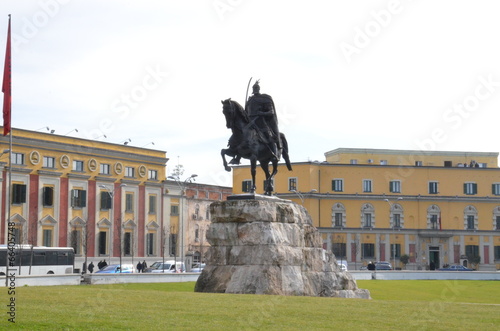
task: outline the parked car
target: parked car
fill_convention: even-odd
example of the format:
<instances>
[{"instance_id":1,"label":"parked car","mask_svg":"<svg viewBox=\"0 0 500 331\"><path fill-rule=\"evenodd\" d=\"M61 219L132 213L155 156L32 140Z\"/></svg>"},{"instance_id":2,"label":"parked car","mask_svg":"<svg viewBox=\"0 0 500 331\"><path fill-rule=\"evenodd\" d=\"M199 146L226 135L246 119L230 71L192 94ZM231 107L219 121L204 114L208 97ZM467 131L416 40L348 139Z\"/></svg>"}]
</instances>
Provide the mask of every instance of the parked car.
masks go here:
<instances>
[{"instance_id":1,"label":"parked car","mask_svg":"<svg viewBox=\"0 0 500 331\"><path fill-rule=\"evenodd\" d=\"M375 262L375 269L378 270L392 270L392 265L388 262L382 261L378 261L380 262Z\"/></svg>"},{"instance_id":2,"label":"parked car","mask_svg":"<svg viewBox=\"0 0 500 331\"><path fill-rule=\"evenodd\" d=\"M348 269L347 262L345 261L341 261L337 260L337 263L341 271L348 271Z\"/></svg>"},{"instance_id":3,"label":"parked car","mask_svg":"<svg viewBox=\"0 0 500 331\"><path fill-rule=\"evenodd\" d=\"M200 264L202 265L199 264L195 264L191 270L191 272L200 272L204 269L205 265L205 263Z\"/></svg>"},{"instance_id":4,"label":"parked car","mask_svg":"<svg viewBox=\"0 0 500 331\"><path fill-rule=\"evenodd\" d=\"M185 267L184 263L180 262L177 262L173 260L168 260L170 261L158 261L153 263L150 267L145 269L144 272L147 273L174 273L185 272Z\"/></svg>"},{"instance_id":5,"label":"parked car","mask_svg":"<svg viewBox=\"0 0 500 331\"><path fill-rule=\"evenodd\" d=\"M118 264L113 264L107 266L100 270L96 271L96 273L120 273L120 265ZM122 264L121 267L121 273L134 273L135 269L133 265L131 264Z\"/></svg>"},{"instance_id":6,"label":"parked car","mask_svg":"<svg viewBox=\"0 0 500 331\"><path fill-rule=\"evenodd\" d=\"M467 268L461 265L452 265L446 268L437 269L440 271L473 271L473 269Z\"/></svg>"}]
</instances>

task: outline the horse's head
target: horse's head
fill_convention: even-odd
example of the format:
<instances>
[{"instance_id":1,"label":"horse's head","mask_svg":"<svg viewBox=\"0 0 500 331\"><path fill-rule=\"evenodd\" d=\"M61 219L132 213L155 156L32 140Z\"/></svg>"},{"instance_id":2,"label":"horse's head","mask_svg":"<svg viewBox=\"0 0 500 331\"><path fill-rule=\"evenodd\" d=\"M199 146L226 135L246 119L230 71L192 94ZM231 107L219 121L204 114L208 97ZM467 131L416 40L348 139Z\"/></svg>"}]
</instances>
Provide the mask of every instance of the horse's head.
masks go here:
<instances>
[{"instance_id":1,"label":"horse's head","mask_svg":"<svg viewBox=\"0 0 500 331\"><path fill-rule=\"evenodd\" d=\"M230 129L233 127L234 121L234 110L231 99L230 98L220 102L223 104L223 113L226 119L226 127Z\"/></svg>"}]
</instances>

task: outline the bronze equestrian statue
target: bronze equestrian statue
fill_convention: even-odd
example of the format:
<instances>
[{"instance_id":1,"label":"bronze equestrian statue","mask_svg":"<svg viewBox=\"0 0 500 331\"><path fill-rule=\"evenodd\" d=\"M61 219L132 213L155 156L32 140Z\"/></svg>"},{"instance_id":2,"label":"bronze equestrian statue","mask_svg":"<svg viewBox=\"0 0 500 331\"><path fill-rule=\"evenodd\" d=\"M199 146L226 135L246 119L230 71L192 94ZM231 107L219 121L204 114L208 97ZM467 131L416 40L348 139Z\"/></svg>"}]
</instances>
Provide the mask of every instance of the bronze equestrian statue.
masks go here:
<instances>
[{"instance_id":1,"label":"bronze equestrian statue","mask_svg":"<svg viewBox=\"0 0 500 331\"><path fill-rule=\"evenodd\" d=\"M265 187L265 195L271 195L274 189L273 184L273 179L278 170L278 163L282 155L289 171L293 170L289 159L287 142L284 134L278 131L278 124L276 112L273 100L269 95L260 93L259 80L253 86L253 94L246 103L245 109L238 103L229 99L222 101L223 107L223 114L225 115L227 128L232 129L232 135L229 140L227 149L222 149L221 153L225 170L232 171L226 160L225 155L233 157L229 164L238 164L241 158L249 159L251 164L252 187L250 193L255 193L256 188L255 184L256 166L258 161L266 176ZM273 169L272 173L269 172L269 163L272 163Z\"/></svg>"}]
</instances>

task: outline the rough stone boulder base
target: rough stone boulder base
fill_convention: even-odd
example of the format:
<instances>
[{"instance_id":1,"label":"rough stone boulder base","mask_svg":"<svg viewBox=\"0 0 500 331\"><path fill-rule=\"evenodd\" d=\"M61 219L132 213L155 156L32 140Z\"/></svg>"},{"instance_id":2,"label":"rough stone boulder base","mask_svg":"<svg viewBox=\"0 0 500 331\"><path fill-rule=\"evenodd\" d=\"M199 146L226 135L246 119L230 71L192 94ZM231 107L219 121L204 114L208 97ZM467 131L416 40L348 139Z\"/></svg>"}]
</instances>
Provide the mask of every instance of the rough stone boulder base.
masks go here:
<instances>
[{"instance_id":1,"label":"rough stone boulder base","mask_svg":"<svg viewBox=\"0 0 500 331\"><path fill-rule=\"evenodd\" d=\"M337 264L334 255L323 250L321 237L305 208L290 201L273 198L258 200L234 200L211 203L212 222L207 232L207 239L211 246L206 255L206 265L195 286L197 292L315 296L354 298L370 298L369 291L357 288L357 284L349 272L342 272Z\"/></svg>"}]
</instances>

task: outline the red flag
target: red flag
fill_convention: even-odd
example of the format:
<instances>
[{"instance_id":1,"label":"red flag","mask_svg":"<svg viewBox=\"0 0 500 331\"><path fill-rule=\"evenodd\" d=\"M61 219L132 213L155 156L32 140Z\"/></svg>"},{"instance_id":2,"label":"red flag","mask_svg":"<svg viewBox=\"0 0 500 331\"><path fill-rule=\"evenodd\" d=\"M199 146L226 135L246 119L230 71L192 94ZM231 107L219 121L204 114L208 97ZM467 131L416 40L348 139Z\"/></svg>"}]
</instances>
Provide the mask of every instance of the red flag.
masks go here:
<instances>
[{"instance_id":1,"label":"red flag","mask_svg":"<svg viewBox=\"0 0 500 331\"><path fill-rule=\"evenodd\" d=\"M6 136L11 130L11 83L12 85L11 76L11 22L9 14L8 32L6 49L5 60L3 81L2 90L4 94L3 109L3 121L4 131L3 135Z\"/></svg>"}]
</instances>

